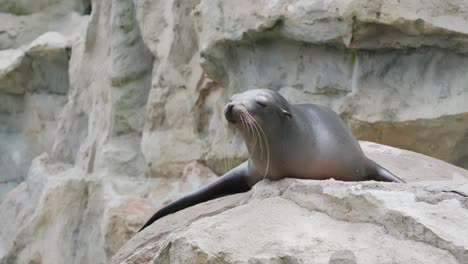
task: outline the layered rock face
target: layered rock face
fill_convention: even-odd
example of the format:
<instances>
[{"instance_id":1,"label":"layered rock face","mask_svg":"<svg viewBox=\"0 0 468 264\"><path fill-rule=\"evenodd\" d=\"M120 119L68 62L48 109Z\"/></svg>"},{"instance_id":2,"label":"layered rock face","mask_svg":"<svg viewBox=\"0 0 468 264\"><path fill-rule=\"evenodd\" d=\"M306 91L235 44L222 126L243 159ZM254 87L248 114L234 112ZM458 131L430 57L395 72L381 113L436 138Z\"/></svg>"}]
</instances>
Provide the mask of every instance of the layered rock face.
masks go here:
<instances>
[{"instance_id":1,"label":"layered rock face","mask_svg":"<svg viewBox=\"0 0 468 264\"><path fill-rule=\"evenodd\" d=\"M439 263L440 259L445 263L465 263L468 259L467 221L468 213L468 171L438 160L416 153L368 142L360 142L366 155L400 175L404 175L405 184L370 182L346 183L332 180L322 181L287 179L275 182L261 181L249 192L218 199L200 204L160 219L127 242L112 259L110 263L302 263L370 263Z\"/></svg>"},{"instance_id":2,"label":"layered rock face","mask_svg":"<svg viewBox=\"0 0 468 264\"><path fill-rule=\"evenodd\" d=\"M0 2L0 60L0 171L0 201L5 192L24 180L33 158L45 151L51 151L55 135L56 121L66 102L70 84L68 72L72 41L76 41L87 19L83 14L90 11L90 1L51 0L27 1L5 0Z\"/></svg>"},{"instance_id":3,"label":"layered rock face","mask_svg":"<svg viewBox=\"0 0 468 264\"><path fill-rule=\"evenodd\" d=\"M0 0L0 171L0 263L106 263L157 208L211 181L248 156L240 137L225 127L221 109L232 94L248 89L267 88L278 90L292 103L311 102L330 106L345 118L357 137L418 151L468 168L468 58L468 5L466 1L362 0L270 1L106 0L96 1L76 0ZM313 183L294 182L298 187L312 190L296 193L302 197L289 201L280 194L263 199L254 195L245 204L250 206L242 217L263 210L278 201L275 211L290 210L299 223L306 224L305 212L310 211L312 222L329 222L338 230L348 223L350 231L342 239L355 238L363 249L361 253L342 251L348 244L339 244L328 254L317 256L318 262L348 257L360 263L366 247L374 245L351 233L362 228L377 237L383 233L382 243L390 246L403 237L413 252L431 252L427 262L440 258L463 263L468 247L462 237L460 220L466 212L466 199L452 191L463 194L464 170L424 156L414 156L403 151L364 144L365 152L402 177L420 181L444 180L437 184L399 187L377 184L345 185L339 182ZM298 207L300 203L315 203L324 197L323 191L313 191L325 188L341 193L343 201L354 197L375 198L374 208L383 208L381 212L346 218L310 206ZM162 239L152 246L165 249L150 259L183 263L193 255L188 246L203 224L180 234L179 247L169 247L173 238ZM308 252L297 243L284 250L285 260L267 254L258 258L265 263L300 262L318 249ZM417 210L419 199L439 217L450 211L449 219L428 223L426 216L406 215L410 207ZM213 256L224 250L224 243L211 251L201 250L195 259L214 261ZM324 238L308 229L303 239L315 238L329 246L339 242L335 236ZM434 222L450 225L443 221L458 223L445 233L431 228ZM387 215L408 221L400 226L380 227L388 224ZM405 208L393 208L399 194L408 198ZM228 262L245 261L244 256L225 251L233 256L224 259ZM279 183L264 188L282 192L284 183ZM397 251L383 255L382 250L374 255L384 258L408 251ZM264 231L277 226L278 222L264 222ZM173 258L179 254L176 248L188 253L179 260ZM368 203L356 201L356 208L367 208ZM437 194L437 201L428 201L430 192ZM133 261L137 254L128 259L117 257L117 261ZM385 159L386 155L400 155L400 159ZM290 231L287 226L281 230L287 238ZM226 218L226 227L236 222Z\"/></svg>"},{"instance_id":4,"label":"layered rock face","mask_svg":"<svg viewBox=\"0 0 468 264\"><path fill-rule=\"evenodd\" d=\"M223 84L231 93L248 88L276 88L294 102L313 102L330 105L348 120L358 138L384 143L428 154L451 162L460 166L468 167L466 144L468 93L466 69L468 3L464 0L448 5L442 1L429 2L425 1L256 1L255 5L247 1L225 1L203 2L197 8L200 19L200 37L204 68L209 75Z\"/></svg>"},{"instance_id":5,"label":"layered rock face","mask_svg":"<svg viewBox=\"0 0 468 264\"><path fill-rule=\"evenodd\" d=\"M29 168L31 160L44 151L51 151L54 140L56 121L67 100L67 95L69 88L69 82L68 69L71 46L68 40L58 33L50 32L42 35L26 47L0 51L0 168L2 172L0 176L0 197L9 187L17 184L24 179Z\"/></svg>"},{"instance_id":6,"label":"layered rock face","mask_svg":"<svg viewBox=\"0 0 468 264\"><path fill-rule=\"evenodd\" d=\"M262 182L255 186L251 192L239 194L205 203L167 217L137 235L114 256L111 263L331 263L440 263L465 263L468 258L467 222L468 212L466 197L455 192L441 192L440 188L429 185L405 186L390 184L360 183L337 183L332 181L314 181L285 179L277 182Z\"/></svg>"}]
</instances>

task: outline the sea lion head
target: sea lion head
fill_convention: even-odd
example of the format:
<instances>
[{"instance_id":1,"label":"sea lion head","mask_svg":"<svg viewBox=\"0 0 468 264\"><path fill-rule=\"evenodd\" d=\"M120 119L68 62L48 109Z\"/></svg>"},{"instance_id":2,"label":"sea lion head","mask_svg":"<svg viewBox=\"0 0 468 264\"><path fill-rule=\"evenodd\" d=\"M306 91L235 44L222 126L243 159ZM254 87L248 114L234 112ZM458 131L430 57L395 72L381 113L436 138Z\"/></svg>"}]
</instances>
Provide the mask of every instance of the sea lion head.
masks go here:
<instances>
[{"instance_id":1,"label":"sea lion head","mask_svg":"<svg viewBox=\"0 0 468 264\"><path fill-rule=\"evenodd\" d=\"M284 97L274 91L266 89L253 89L234 95L226 105L224 111L225 117L229 124L235 127L242 135L246 145L251 155L251 159L260 169L266 175L269 166L268 165L270 157L270 148L272 143L282 138L285 130L290 124L294 117L289 104Z\"/></svg>"},{"instance_id":2,"label":"sea lion head","mask_svg":"<svg viewBox=\"0 0 468 264\"><path fill-rule=\"evenodd\" d=\"M245 92L233 95L230 100L226 105L224 111L225 117L229 124L235 125L237 129L245 129L247 124L251 121L255 121L263 127L268 129L275 128L271 125L283 123L286 120L292 118L289 104L284 97L277 92L266 89L254 89L245 91Z\"/></svg>"}]
</instances>

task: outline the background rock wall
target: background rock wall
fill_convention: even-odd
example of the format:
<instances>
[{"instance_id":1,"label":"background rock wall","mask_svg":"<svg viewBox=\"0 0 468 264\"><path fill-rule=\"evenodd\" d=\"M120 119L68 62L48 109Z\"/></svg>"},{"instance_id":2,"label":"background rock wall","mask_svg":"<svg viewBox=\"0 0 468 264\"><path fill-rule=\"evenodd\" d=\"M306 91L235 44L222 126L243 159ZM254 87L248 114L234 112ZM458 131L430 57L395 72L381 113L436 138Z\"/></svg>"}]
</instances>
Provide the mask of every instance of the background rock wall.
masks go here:
<instances>
[{"instance_id":1,"label":"background rock wall","mask_svg":"<svg viewBox=\"0 0 468 264\"><path fill-rule=\"evenodd\" d=\"M397 1L337 0L297 1L287 0L265 1L112 0L90 1L67 0L19 1L0 0L0 126L0 221L5 224L0 228L0 260L7 263L38 261L45 263L104 263L139 227L156 208L212 180L215 176L210 170L219 175L247 156L241 139L225 128L221 109L233 93L254 88L271 88L279 91L293 102L312 102L331 106L346 119L357 137L418 151L468 168L468 4L464 1Z\"/></svg>"},{"instance_id":2,"label":"background rock wall","mask_svg":"<svg viewBox=\"0 0 468 264\"><path fill-rule=\"evenodd\" d=\"M451 162L460 166L468 167L466 144L468 93L466 20L468 13L467 3L462 1L447 6L443 1L333 1L257 1L255 5L247 1L217 1L217 4L203 2L198 6L201 23L200 36L202 44L203 65L208 75L219 81L233 93L246 88L274 88L286 95L292 102L313 102L330 105L348 120L357 138L380 142L428 154Z\"/></svg>"}]
</instances>

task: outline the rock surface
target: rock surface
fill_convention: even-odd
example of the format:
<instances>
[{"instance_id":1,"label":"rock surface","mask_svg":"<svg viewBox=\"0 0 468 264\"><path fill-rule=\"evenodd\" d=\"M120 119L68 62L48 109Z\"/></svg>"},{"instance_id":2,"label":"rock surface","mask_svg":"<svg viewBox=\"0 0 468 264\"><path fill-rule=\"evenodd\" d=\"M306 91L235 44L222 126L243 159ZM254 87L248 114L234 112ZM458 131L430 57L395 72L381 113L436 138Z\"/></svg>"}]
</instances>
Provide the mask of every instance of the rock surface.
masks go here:
<instances>
[{"instance_id":1,"label":"rock surface","mask_svg":"<svg viewBox=\"0 0 468 264\"><path fill-rule=\"evenodd\" d=\"M233 93L254 88L270 88L280 91L290 102L313 102L331 106L346 120L357 137L416 151L468 168L468 77L465 70L468 66L468 4L464 0L445 1L401 0L397 1L343 0L278 0L274 1L180 0L0 0L0 145L0 263L106 263L156 208L207 183L247 157L241 138L225 127L221 109ZM362 143L366 153L396 173L418 182L402 189L403 194L433 191L435 195L449 195L448 189L466 195L466 185L455 185L464 179L466 171L429 157L370 143ZM322 258L333 263L348 261L360 262L360 253L334 250ZM453 241L448 238L447 247L432 256L447 256L460 262L460 254L448 249ZM412 249L435 248L432 244L416 245L413 238L405 238ZM350 186L324 182L351 196ZM295 262L286 254L284 259L271 261ZM384 235L385 243L392 243L392 237ZM394 189L378 185L391 194ZM350 224L350 233L359 227ZM375 234L381 231L368 227Z\"/></svg>"},{"instance_id":2,"label":"rock surface","mask_svg":"<svg viewBox=\"0 0 468 264\"><path fill-rule=\"evenodd\" d=\"M261 182L250 192L227 197L198 205L162 219L137 235L120 250L110 263L387 263L440 263L466 263L468 259L468 196L452 192L450 188L459 188L462 184L453 184L443 192L439 189L403 184L394 184L370 182L354 183L285 179L277 182ZM468 187L466 179L464 185Z\"/></svg>"},{"instance_id":3,"label":"rock surface","mask_svg":"<svg viewBox=\"0 0 468 264\"><path fill-rule=\"evenodd\" d=\"M213 181L216 176L199 164L188 164L181 181L176 182L165 179L152 179L104 178L88 174L67 164L54 162L44 154L35 159L26 180L6 195L0 206L0 220L3 224L0 230L0 263L106 263L126 241L130 239L157 208L172 201L181 194L197 189Z\"/></svg>"},{"instance_id":4,"label":"rock surface","mask_svg":"<svg viewBox=\"0 0 468 264\"><path fill-rule=\"evenodd\" d=\"M17 49L4 50L0 51L0 171L0 202L4 193L19 183L25 178L32 159L41 153L47 151L51 151L55 136L56 122L59 113L66 103L69 86L69 80L68 69L71 44L67 39L57 32L49 32L40 36L27 46Z\"/></svg>"},{"instance_id":5,"label":"rock surface","mask_svg":"<svg viewBox=\"0 0 468 264\"><path fill-rule=\"evenodd\" d=\"M288 179L276 182L262 181L249 192L221 198L194 206L163 218L132 238L112 259L110 263L437 263L442 258L447 263L465 263L468 259L468 221L468 171L438 160L416 153L368 142L360 142L366 155L396 173L409 183L401 184L370 182L348 183L331 180L323 181Z\"/></svg>"},{"instance_id":6,"label":"rock surface","mask_svg":"<svg viewBox=\"0 0 468 264\"><path fill-rule=\"evenodd\" d=\"M449 5L443 0L429 1L402 0L398 1L258 1L254 4L246 0L236 1L219 0L215 1L202 1L197 7L197 14L199 18L202 61L206 73L227 88L229 94L252 88L275 88L295 103L312 102L329 105L346 118L358 138L378 142L416 151L437 157L468 168L467 151L466 145L468 127L467 110L468 91L466 69L468 65L467 54L468 3L461 0Z\"/></svg>"},{"instance_id":7,"label":"rock surface","mask_svg":"<svg viewBox=\"0 0 468 264\"><path fill-rule=\"evenodd\" d=\"M79 36L76 29L81 27L87 20L85 15L91 12L91 0L2 0L0 3L0 21L3 21L0 25L0 49L8 49L17 48L31 42L44 33L50 31L55 31L73 39Z\"/></svg>"}]
</instances>

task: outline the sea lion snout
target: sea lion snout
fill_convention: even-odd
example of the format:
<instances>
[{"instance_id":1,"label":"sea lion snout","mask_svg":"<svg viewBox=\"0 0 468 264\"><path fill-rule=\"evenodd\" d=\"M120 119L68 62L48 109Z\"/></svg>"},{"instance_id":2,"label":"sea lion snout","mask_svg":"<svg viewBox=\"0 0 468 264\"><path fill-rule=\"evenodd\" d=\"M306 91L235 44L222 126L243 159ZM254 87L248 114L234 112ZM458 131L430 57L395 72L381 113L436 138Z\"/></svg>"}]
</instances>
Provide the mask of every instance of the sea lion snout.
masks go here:
<instances>
[{"instance_id":1,"label":"sea lion snout","mask_svg":"<svg viewBox=\"0 0 468 264\"><path fill-rule=\"evenodd\" d=\"M224 113L225 117L228 122L233 124L237 122L236 117L234 106L235 108L235 103L229 103L225 106Z\"/></svg>"}]
</instances>

